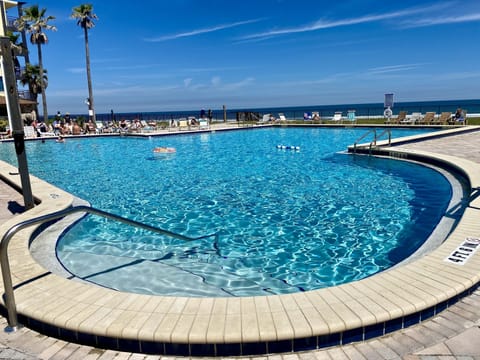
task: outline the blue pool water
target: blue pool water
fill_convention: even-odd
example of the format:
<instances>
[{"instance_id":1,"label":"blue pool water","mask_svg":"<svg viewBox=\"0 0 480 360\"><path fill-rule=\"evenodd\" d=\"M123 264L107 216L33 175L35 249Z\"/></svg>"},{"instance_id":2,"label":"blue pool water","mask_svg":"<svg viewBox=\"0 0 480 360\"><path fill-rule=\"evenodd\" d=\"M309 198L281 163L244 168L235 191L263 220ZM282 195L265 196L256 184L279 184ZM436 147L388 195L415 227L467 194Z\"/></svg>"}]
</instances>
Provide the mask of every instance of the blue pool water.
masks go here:
<instances>
[{"instance_id":1,"label":"blue pool water","mask_svg":"<svg viewBox=\"0 0 480 360\"><path fill-rule=\"evenodd\" d=\"M64 267L81 278L115 289L143 293L195 296L239 296L288 293L331 286L360 279L388 268L412 254L427 238L445 211L451 196L451 186L441 174L429 168L407 162L338 153L365 133L366 129L271 129L209 133L145 139L120 137L108 138L68 139L63 145L52 141L27 143L29 166L32 173L90 202L94 207L191 237L217 233L218 237L189 242L169 238L90 215L64 234L57 246L57 255ZM1 144L1 158L15 164L13 144ZM155 156L152 151L155 146L176 147L176 154ZM419 133L419 129L394 131L396 137ZM300 146L300 151L276 149L278 144Z\"/></svg>"}]
</instances>

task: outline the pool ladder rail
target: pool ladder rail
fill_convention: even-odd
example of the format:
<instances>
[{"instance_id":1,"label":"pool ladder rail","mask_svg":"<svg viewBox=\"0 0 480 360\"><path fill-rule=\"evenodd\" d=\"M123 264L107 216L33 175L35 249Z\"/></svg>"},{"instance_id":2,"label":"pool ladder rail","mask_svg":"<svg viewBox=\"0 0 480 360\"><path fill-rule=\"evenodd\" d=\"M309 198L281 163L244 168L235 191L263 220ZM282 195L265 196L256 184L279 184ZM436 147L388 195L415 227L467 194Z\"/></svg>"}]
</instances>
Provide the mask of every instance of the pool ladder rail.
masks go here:
<instances>
[{"instance_id":1,"label":"pool ladder rail","mask_svg":"<svg viewBox=\"0 0 480 360\"><path fill-rule=\"evenodd\" d=\"M353 146L353 153L355 154L357 151L357 147L358 143L369 135L373 133L373 139L369 144L369 155L371 155L372 151L373 148L377 146L377 142L380 138L386 134L388 135L388 144L390 147L391 143L391 129L388 128L383 130L380 134L377 134L377 129L375 128L370 130L364 134L356 140Z\"/></svg>"},{"instance_id":2,"label":"pool ladder rail","mask_svg":"<svg viewBox=\"0 0 480 360\"><path fill-rule=\"evenodd\" d=\"M18 327L18 320L10 267L8 256L8 246L11 239L16 233L28 227L45 223L57 220L71 214L80 212L97 215L106 218L121 222L132 226L142 228L157 233L185 241L195 241L211 237L215 237L215 245L218 241L218 233L210 234L198 237L190 237L129 219L110 213L88 206L80 205L56 212L23 221L11 227L3 236L0 243L0 262L5 292L4 297L7 313L8 326L4 331L9 332L16 331Z\"/></svg>"}]
</instances>

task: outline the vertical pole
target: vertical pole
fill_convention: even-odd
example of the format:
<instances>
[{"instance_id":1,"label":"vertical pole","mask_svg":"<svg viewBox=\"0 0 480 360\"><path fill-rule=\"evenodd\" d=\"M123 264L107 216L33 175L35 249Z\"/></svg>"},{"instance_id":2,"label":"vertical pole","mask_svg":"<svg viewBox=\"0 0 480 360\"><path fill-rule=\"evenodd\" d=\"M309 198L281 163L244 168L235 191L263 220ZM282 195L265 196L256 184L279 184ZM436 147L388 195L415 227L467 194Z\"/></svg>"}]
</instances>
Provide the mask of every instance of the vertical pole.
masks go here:
<instances>
[{"instance_id":1,"label":"vertical pole","mask_svg":"<svg viewBox=\"0 0 480 360\"><path fill-rule=\"evenodd\" d=\"M223 107L223 117L225 123L227 120L226 106L224 104Z\"/></svg>"},{"instance_id":2,"label":"vertical pole","mask_svg":"<svg viewBox=\"0 0 480 360\"><path fill-rule=\"evenodd\" d=\"M20 113L20 109L18 101L18 95L12 55L11 43L9 37L0 36L0 49L1 67L3 71L3 83L5 91L5 96L9 120L12 126L12 131L18 163L18 167L21 180L25 209L30 209L34 207L34 203L30 181L27 161L27 157L25 151L24 128Z\"/></svg>"}]
</instances>

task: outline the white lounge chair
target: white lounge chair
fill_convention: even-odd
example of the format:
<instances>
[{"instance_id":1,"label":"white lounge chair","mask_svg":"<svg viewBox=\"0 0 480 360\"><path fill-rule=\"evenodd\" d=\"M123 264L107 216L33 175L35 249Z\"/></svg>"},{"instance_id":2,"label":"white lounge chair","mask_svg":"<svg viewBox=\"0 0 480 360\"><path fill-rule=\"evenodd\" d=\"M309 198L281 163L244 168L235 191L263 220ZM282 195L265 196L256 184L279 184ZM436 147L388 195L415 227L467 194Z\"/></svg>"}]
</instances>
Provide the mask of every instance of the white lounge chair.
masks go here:
<instances>
[{"instance_id":1,"label":"white lounge chair","mask_svg":"<svg viewBox=\"0 0 480 360\"><path fill-rule=\"evenodd\" d=\"M421 117L421 113L413 113L410 115L406 115L404 119L400 120L399 123L404 124L413 124L417 118Z\"/></svg>"},{"instance_id":2,"label":"white lounge chair","mask_svg":"<svg viewBox=\"0 0 480 360\"><path fill-rule=\"evenodd\" d=\"M148 124L145 120L141 120L140 122L142 126L142 132L153 132L155 129L156 128Z\"/></svg>"},{"instance_id":3,"label":"white lounge chair","mask_svg":"<svg viewBox=\"0 0 480 360\"><path fill-rule=\"evenodd\" d=\"M410 122L414 124L418 122L421 122L423 118L423 116L421 112L413 112L410 117Z\"/></svg>"},{"instance_id":4,"label":"white lounge chair","mask_svg":"<svg viewBox=\"0 0 480 360\"><path fill-rule=\"evenodd\" d=\"M185 119L180 119L178 123L178 130L181 131L182 129L189 130L190 130L190 128L189 121Z\"/></svg>"},{"instance_id":5,"label":"white lounge chair","mask_svg":"<svg viewBox=\"0 0 480 360\"><path fill-rule=\"evenodd\" d=\"M98 134L103 133L104 127L103 122L99 121L96 121L96 133Z\"/></svg>"},{"instance_id":6,"label":"white lounge chair","mask_svg":"<svg viewBox=\"0 0 480 360\"><path fill-rule=\"evenodd\" d=\"M278 115L278 119L282 122L286 122L287 120L284 114L283 113L279 113Z\"/></svg>"},{"instance_id":7,"label":"white lounge chair","mask_svg":"<svg viewBox=\"0 0 480 360\"><path fill-rule=\"evenodd\" d=\"M24 137L27 138L32 138L36 137L35 128L32 126L24 126Z\"/></svg>"},{"instance_id":8,"label":"white lounge chair","mask_svg":"<svg viewBox=\"0 0 480 360\"><path fill-rule=\"evenodd\" d=\"M271 114L264 114L262 118L258 123L259 124L264 124L269 122L271 118Z\"/></svg>"},{"instance_id":9,"label":"white lounge chair","mask_svg":"<svg viewBox=\"0 0 480 360\"><path fill-rule=\"evenodd\" d=\"M201 130L206 130L210 129L210 125L208 120L206 119L201 119L200 118L199 123L198 129Z\"/></svg>"},{"instance_id":10,"label":"white lounge chair","mask_svg":"<svg viewBox=\"0 0 480 360\"><path fill-rule=\"evenodd\" d=\"M342 120L342 112L335 112L334 117L333 115L332 121L337 122L341 122Z\"/></svg>"}]
</instances>

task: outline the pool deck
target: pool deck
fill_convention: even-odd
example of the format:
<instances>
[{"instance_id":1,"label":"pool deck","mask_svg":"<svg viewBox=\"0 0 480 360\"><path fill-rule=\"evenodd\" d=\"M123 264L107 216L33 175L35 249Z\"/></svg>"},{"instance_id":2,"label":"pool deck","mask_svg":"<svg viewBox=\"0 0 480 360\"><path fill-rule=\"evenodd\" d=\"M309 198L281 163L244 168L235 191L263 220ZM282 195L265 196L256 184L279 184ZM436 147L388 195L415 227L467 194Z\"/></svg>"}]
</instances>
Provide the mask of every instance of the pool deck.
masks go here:
<instances>
[{"instance_id":1,"label":"pool deck","mask_svg":"<svg viewBox=\"0 0 480 360\"><path fill-rule=\"evenodd\" d=\"M17 358L87 358L91 359L124 358L143 358L134 349L156 351L159 343L166 352L177 350L178 355L187 355L192 349L209 354L209 348L201 344L210 343L220 355L227 355L243 343L242 353L256 352L259 346L271 351L293 348L299 350L310 348L311 342L351 342L323 349L295 352L285 351L271 357L295 358L418 359L444 356L480 358L478 339L480 335L480 291L476 287L480 280L480 252L473 254L461 265L444 261L468 237L480 237L480 203L474 192L469 204L456 228L438 249L414 262L360 281L331 288L290 295L205 299L164 297L122 293L99 287L71 281L50 273L33 260L27 247L31 229L23 230L13 237L9 250L17 307L22 319L47 334L57 333L64 338L88 342L93 339L104 345L130 347L134 352L128 353L83 346L39 334L33 330L22 328L14 333L0 335L0 356L9 351L19 354ZM386 149L390 154L398 157L427 156L464 171L474 189L480 188L480 132L480 128L466 127L458 130L449 130L450 136L400 144ZM18 213L23 199L9 184L20 184L15 168L0 162L0 234L22 220L65 208L71 205L73 197L35 177L31 178L33 193L42 202L29 212ZM387 327L398 330L378 337L378 324L382 324L384 333ZM403 329L395 319L401 319L401 324L417 324ZM456 133L465 130L476 130L466 133ZM358 341L376 335L365 341Z\"/></svg>"}]
</instances>

